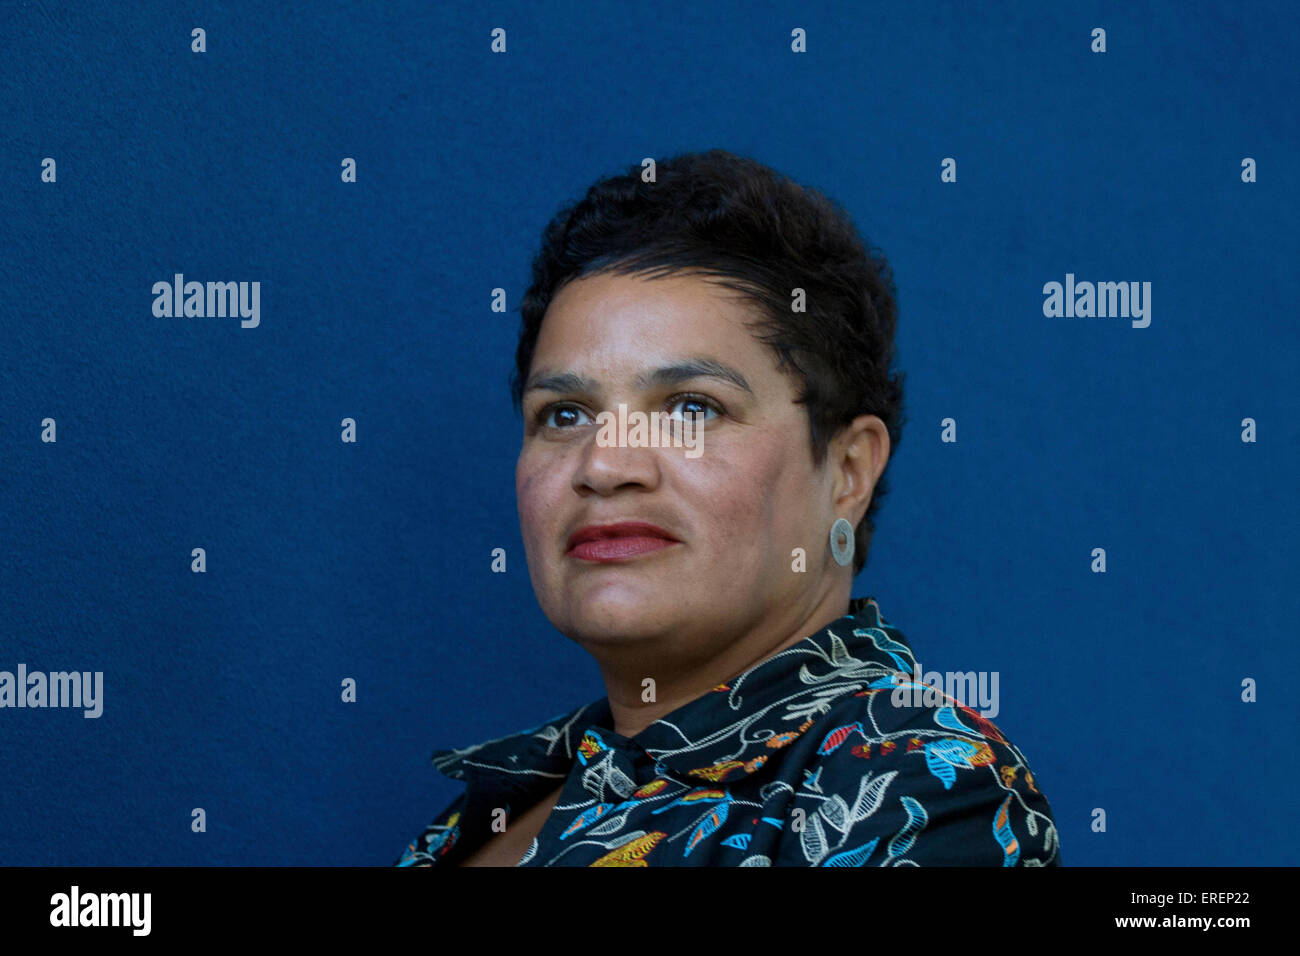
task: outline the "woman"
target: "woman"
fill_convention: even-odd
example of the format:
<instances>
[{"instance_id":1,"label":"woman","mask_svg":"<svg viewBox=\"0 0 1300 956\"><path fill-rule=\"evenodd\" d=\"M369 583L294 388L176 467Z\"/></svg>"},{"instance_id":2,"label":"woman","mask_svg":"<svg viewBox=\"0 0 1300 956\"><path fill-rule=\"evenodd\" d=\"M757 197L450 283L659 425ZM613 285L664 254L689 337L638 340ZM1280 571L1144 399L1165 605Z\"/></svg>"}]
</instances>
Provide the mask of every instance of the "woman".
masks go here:
<instances>
[{"instance_id":1,"label":"woman","mask_svg":"<svg viewBox=\"0 0 1300 956\"><path fill-rule=\"evenodd\" d=\"M1060 862L1051 811L1021 753L986 719L953 698L906 694L918 669L908 643L871 598L850 599L853 579L864 566L889 459L902 425L902 375L890 373L896 317L892 276L883 258L869 253L841 207L756 163L716 149L602 179L549 224L526 298L511 390L525 422L516 478L519 511L531 582L546 617L597 660L607 697L516 735L433 755L437 768L468 787L408 848L396 865L1054 865ZM663 416L680 442L646 442L644 430L604 428L614 414Z\"/></svg>"}]
</instances>

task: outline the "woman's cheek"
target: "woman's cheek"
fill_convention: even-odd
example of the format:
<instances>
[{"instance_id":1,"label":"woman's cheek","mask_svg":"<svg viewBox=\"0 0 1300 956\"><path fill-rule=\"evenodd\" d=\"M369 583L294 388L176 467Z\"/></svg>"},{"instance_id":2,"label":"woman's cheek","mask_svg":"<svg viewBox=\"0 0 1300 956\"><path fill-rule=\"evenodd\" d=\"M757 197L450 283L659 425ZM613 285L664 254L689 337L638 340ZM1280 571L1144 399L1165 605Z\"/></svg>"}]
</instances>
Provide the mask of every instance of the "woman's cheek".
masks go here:
<instances>
[{"instance_id":1,"label":"woman's cheek","mask_svg":"<svg viewBox=\"0 0 1300 956\"><path fill-rule=\"evenodd\" d=\"M529 546L535 546L541 530L538 526L539 516L544 515L546 511L535 506L535 496L539 490L534 475L530 474L522 474L517 485L517 496L522 535Z\"/></svg>"}]
</instances>

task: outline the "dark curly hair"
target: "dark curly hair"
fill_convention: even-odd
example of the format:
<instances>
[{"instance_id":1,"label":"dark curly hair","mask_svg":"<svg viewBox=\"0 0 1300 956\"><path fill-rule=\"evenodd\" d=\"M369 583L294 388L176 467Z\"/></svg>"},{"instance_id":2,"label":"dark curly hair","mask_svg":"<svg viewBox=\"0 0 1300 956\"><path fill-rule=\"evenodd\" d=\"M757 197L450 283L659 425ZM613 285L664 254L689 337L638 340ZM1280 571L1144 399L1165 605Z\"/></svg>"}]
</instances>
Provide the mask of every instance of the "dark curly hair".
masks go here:
<instances>
[{"instance_id":1,"label":"dark curly hair","mask_svg":"<svg viewBox=\"0 0 1300 956\"><path fill-rule=\"evenodd\" d=\"M522 324L510 385L516 412L522 411L522 397L545 312L556 293L570 280L600 273L653 276L701 274L745 295L758 306L753 327L756 337L775 351L781 370L794 369L801 391L796 401L807 406L814 466L824 465L830 440L859 414L875 414L886 424L893 449L899 445L903 421L903 373L891 373L896 323L896 291L890 266L878 249L866 247L846 210L817 190L801 186L766 166L718 148L704 152L681 154L657 163L655 182L644 182L640 163L594 182L582 199L565 205L544 229L541 249L532 263L532 282L520 305ZM879 504L889 489L883 473L855 535L854 575L864 568ZM806 312L792 311L791 298L796 287L805 290Z\"/></svg>"}]
</instances>

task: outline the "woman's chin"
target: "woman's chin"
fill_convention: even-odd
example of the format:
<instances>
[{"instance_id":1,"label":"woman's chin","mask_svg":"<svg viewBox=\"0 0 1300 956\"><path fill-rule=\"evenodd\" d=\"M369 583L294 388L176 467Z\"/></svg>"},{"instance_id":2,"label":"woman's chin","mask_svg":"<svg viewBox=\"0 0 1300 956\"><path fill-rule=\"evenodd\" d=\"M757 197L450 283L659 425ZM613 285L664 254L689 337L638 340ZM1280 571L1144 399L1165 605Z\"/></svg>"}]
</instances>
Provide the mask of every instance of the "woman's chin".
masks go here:
<instances>
[{"instance_id":1,"label":"woman's chin","mask_svg":"<svg viewBox=\"0 0 1300 956\"><path fill-rule=\"evenodd\" d=\"M583 643L621 643L652 638L670 632L689 602L676 589L665 595L662 588L640 585L636 582L593 582L587 581L574 588L563 610L567 626L564 630Z\"/></svg>"}]
</instances>

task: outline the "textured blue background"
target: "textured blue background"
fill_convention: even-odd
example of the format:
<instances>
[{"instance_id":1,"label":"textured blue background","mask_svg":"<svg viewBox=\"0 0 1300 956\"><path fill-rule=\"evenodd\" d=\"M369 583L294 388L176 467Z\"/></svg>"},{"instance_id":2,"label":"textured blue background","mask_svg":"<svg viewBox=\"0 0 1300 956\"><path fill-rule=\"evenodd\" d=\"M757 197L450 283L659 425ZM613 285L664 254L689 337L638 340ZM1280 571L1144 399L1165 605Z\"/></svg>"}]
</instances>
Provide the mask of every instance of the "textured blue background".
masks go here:
<instances>
[{"instance_id":1,"label":"textured blue background","mask_svg":"<svg viewBox=\"0 0 1300 956\"><path fill-rule=\"evenodd\" d=\"M0 864L388 864L460 788L427 764L431 750L513 732L604 694L593 662L545 621L530 588L513 500L520 429L506 391L529 262L546 219L598 176L650 157L718 146L761 160L841 201L895 266L900 296L899 367L908 372L907 423L870 560L853 593L875 595L928 669L1000 671L1003 729L1028 757L1058 819L1064 864L1296 864L1296 619L1297 128L1295 4L958 4L690 4L674 10L623 4L280 3L6 3L0 57L0 669L105 671L104 716L92 721L70 710L0 710ZM260 328L221 318L155 319L151 285L181 271L190 279L262 282ZM1042 317L1042 284L1078 279L1152 281L1152 323ZM508 575L489 573L491 549L508 549ZM940 420L958 419L958 444L939 443ZM1239 702L1242 677L1259 681L1259 703ZM1092 27L1107 28L1109 53L1089 52ZM508 29L508 54L488 52L495 26ZM1259 183L1240 182L1242 157L1259 161ZM508 290L510 313L489 311L494 286ZM358 420L358 444L339 442L342 418ZM789 52L794 26L808 30L808 54ZM340 182L341 158L357 158L358 183ZM189 52L192 27L206 28L208 53ZM1242 418L1258 420L1259 443L1240 442ZM208 832L190 833L190 808L207 810ZM958 160L956 184L938 181L944 156ZM358 702L339 702L342 678L358 680ZM44 156L58 160L58 183L39 181ZM207 574L189 571L194 546L207 548ZM57 444L38 440L45 416L58 420ZM1107 549L1108 574L1088 570L1096 546ZM1092 808L1107 809L1107 833L1090 832Z\"/></svg>"}]
</instances>

